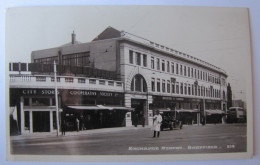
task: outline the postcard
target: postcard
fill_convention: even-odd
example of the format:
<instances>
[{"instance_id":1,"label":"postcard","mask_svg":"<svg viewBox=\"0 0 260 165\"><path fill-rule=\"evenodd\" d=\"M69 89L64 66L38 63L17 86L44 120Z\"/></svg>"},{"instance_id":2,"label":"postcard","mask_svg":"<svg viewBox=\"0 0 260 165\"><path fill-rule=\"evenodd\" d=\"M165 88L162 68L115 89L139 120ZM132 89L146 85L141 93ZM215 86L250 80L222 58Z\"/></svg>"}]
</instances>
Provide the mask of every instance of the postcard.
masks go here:
<instances>
[{"instance_id":1,"label":"postcard","mask_svg":"<svg viewBox=\"0 0 260 165\"><path fill-rule=\"evenodd\" d=\"M73 6L69 7L21 7L8 9L6 15L6 90L6 149L7 160L12 161L163 161L219 159L244 159L253 157L253 112L251 52L249 9L243 8L195 7L157 6Z\"/></svg>"}]
</instances>

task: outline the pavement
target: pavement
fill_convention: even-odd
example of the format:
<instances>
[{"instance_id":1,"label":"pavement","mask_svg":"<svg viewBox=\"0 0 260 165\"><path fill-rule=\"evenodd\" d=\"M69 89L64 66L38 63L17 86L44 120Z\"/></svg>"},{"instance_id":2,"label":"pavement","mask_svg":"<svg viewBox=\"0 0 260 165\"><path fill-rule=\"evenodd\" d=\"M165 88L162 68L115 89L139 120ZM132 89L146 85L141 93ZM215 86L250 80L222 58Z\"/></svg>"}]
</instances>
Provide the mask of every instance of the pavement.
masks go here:
<instances>
[{"instance_id":1,"label":"pavement","mask_svg":"<svg viewBox=\"0 0 260 165\"><path fill-rule=\"evenodd\" d=\"M83 130L76 132L78 131L67 131L64 136L60 131L59 136L67 137L68 136L72 136L89 135L103 133L107 133L123 131L132 130L147 129L151 129L151 126L147 126L143 127L140 125L139 125L136 127L132 126L128 127L121 127L107 128L95 129L87 130ZM33 139L37 139L49 137L57 137L57 131L52 131L54 132L41 132L29 133L25 133L21 135L17 135L13 136L10 137L10 140L20 140Z\"/></svg>"}]
</instances>

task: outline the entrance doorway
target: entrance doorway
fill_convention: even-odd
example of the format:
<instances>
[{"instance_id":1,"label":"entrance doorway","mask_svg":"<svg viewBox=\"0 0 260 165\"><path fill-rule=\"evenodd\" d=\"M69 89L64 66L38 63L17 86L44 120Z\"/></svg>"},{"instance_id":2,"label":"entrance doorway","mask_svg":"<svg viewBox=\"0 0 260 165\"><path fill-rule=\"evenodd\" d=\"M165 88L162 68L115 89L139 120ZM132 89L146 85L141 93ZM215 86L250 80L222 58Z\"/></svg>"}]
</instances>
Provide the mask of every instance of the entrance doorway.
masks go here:
<instances>
[{"instance_id":1,"label":"entrance doorway","mask_svg":"<svg viewBox=\"0 0 260 165\"><path fill-rule=\"evenodd\" d=\"M143 126L145 125L146 117L146 109L145 111L146 103L145 105L146 101L147 100L141 99L131 99L131 107L134 108L134 112L132 112L132 121L133 125L137 126L138 125L143 125Z\"/></svg>"},{"instance_id":2,"label":"entrance doorway","mask_svg":"<svg viewBox=\"0 0 260 165\"><path fill-rule=\"evenodd\" d=\"M50 130L50 113L49 111L45 112L41 111L42 112L33 112L33 132L49 132Z\"/></svg>"}]
</instances>

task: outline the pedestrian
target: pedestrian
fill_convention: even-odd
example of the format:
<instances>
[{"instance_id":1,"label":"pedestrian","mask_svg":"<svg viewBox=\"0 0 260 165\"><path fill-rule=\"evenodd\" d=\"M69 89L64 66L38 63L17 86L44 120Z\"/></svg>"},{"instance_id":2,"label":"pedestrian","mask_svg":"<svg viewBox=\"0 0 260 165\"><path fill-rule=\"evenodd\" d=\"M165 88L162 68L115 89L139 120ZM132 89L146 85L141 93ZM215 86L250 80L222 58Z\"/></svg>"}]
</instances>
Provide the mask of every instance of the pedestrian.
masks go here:
<instances>
[{"instance_id":1,"label":"pedestrian","mask_svg":"<svg viewBox=\"0 0 260 165\"><path fill-rule=\"evenodd\" d=\"M65 135L66 129L66 120L64 118L62 121L62 128L61 126L62 130L62 135Z\"/></svg>"},{"instance_id":2,"label":"pedestrian","mask_svg":"<svg viewBox=\"0 0 260 165\"><path fill-rule=\"evenodd\" d=\"M160 135L160 131L161 127L160 129L162 121L162 117L159 112L159 109L158 111L157 109L156 114L153 118L153 123L154 137L153 135L154 139L156 136L156 132L157 134L158 139Z\"/></svg>"},{"instance_id":3,"label":"pedestrian","mask_svg":"<svg viewBox=\"0 0 260 165\"><path fill-rule=\"evenodd\" d=\"M77 132L79 132L79 121L77 117L76 120Z\"/></svg>"}]
</instances>

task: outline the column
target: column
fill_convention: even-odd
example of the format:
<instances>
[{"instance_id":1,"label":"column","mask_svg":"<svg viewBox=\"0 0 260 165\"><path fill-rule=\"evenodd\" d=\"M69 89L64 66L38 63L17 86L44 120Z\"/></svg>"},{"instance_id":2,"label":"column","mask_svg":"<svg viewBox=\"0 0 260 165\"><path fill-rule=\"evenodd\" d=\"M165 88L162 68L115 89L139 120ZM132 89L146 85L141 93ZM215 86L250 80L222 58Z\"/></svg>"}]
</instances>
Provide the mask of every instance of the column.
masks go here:
<instances>
[{"instance_id":1,"label":"column","mask_svg":"<svg viewBox=\"0 0 260 165\"><path fill-rule=\"evenodd\" d=\"M20 124L21 128L20 133L23 134L24 132L24 124L25 126L24 119L24 108L23 110L24 106L24 100L22 96L20 99Z\"/></svg>"},{"instance_id":2,"label":"column","mask_svg":"<svg viewBox=\"0 0 260 165\"><path fill-rule=\"evenodd\" d=\"M50 111L50 132L54 131L53 130L53 111Z\"/></svg>"},{"instance_id":3,"label":"column","mask_svg":"<svg viewBox=\"0 0 260 165\"><path fill-rule=\"evenodd\" d=\"M33 111L29 111L29 115L30 129L30 133L33 133Z\"/></svg>"}]
</instances>

